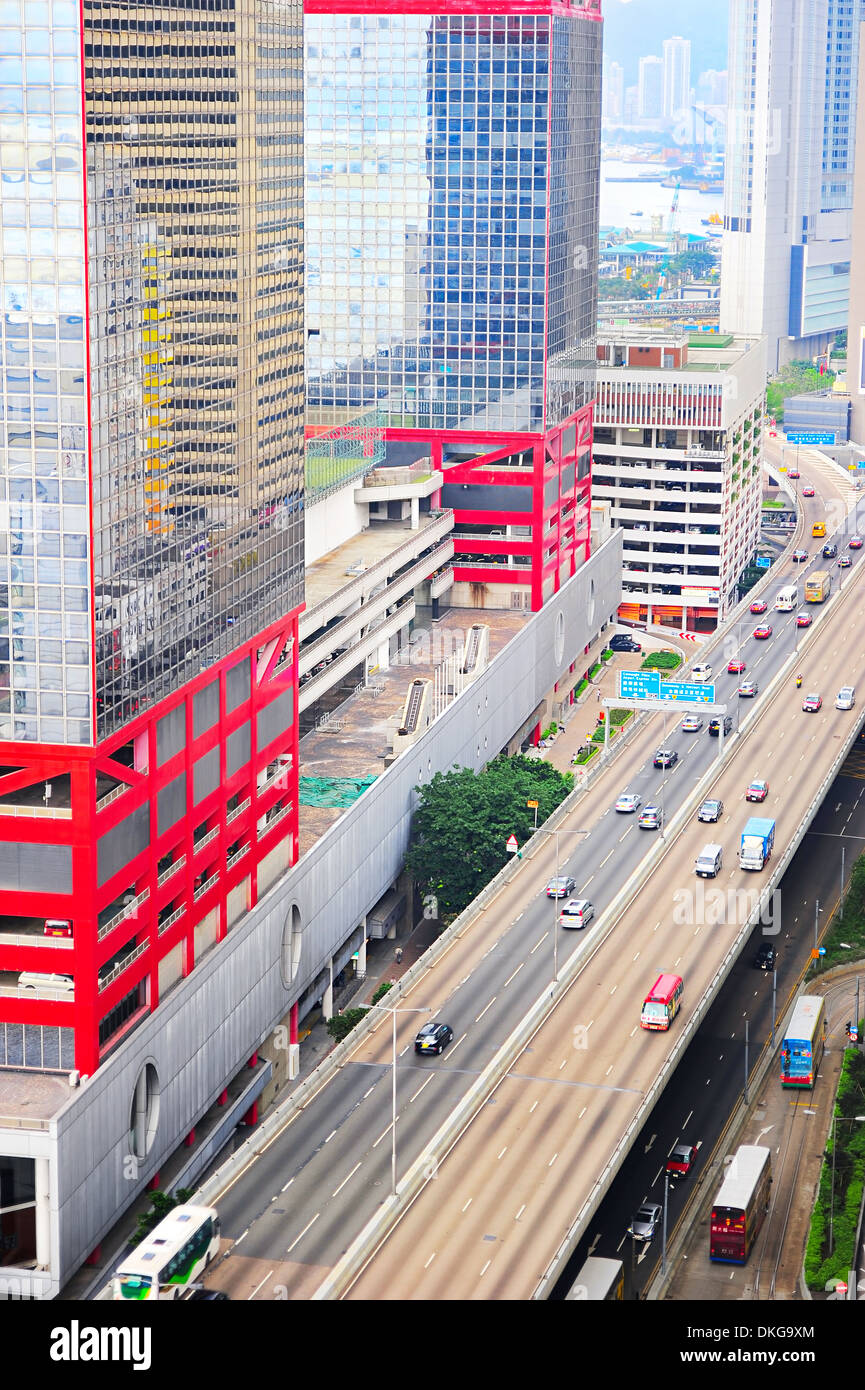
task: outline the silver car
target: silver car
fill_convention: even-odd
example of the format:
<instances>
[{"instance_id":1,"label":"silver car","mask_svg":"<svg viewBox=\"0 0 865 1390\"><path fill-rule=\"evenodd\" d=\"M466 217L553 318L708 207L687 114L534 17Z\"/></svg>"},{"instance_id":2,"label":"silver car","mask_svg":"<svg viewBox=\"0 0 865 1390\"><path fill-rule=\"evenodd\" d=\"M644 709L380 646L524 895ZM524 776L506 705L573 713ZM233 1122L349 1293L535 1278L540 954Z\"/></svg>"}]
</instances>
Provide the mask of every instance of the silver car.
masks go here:
<instances>
[{"instance_id":1,"label":"silver car","mask_svg":"<svg viewBox=\"0 0 865 1390\"><path fill-rule=\"evenodd\" d=\"M585 899L570 899L562 908L559 918L560 925L566 928L579 929L585 927L594 915L594 908L592 903Z\"/></svg>"},{"instance_id":2,"label":"silver car","mask_svg":"<svg viewBox=\"0 0 865 1390\"><path fill-rule=\"evenodd\" d=\"M694 714L689 714L682 719L680 728L684 732L698 732L702 730L704 721L701 716Z\"/></svg>"},{"instance_id":3,"label":"silver car","mask_svg":"<svg viewBox=\"0 0 865 1390\"><path fill-rule=\"evenodd\" d=\"M663 1211L659 1203L644 1203L638 1209L628 1229L628 1235L637 1241L647 1242L652 1240Z\"/></svg>"},{"instance_id":4,"label":"silver car","mask_svg":"<svg viewBox=\"0 0 865 1390\"><path fill-rule=\"evenodd\" d=\"M850 686L844 686L839 692L835 701L835 708L841 710L849 710L853 708L855 704L855 688Z\"/></svg>"}]
</instances>

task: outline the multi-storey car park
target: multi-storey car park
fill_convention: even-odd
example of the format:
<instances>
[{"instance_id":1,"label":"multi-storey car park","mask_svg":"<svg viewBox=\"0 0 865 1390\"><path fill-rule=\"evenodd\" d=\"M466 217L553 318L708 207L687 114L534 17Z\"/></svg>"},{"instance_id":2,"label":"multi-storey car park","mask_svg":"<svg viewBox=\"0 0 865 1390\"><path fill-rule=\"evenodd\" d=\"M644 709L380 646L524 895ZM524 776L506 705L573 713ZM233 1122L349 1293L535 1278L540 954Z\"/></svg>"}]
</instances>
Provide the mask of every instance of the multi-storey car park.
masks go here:
<instances>
[{"instance_id":1,"label":"multi-storey car park","mask_svg":"<svg viewBox=\"0 0 865 1390\"><path fill-rule=\"evenodd\" d=\"M761 425L765 378L765 341L728 334L693 337L632 328L600 335L592 499L609 501L613 526L624 530L622 620L638 624L657 623L694 631L713 629L737 601L737 582L752 558L759 538L761 499Z\"/></svg>"}]
</instances>

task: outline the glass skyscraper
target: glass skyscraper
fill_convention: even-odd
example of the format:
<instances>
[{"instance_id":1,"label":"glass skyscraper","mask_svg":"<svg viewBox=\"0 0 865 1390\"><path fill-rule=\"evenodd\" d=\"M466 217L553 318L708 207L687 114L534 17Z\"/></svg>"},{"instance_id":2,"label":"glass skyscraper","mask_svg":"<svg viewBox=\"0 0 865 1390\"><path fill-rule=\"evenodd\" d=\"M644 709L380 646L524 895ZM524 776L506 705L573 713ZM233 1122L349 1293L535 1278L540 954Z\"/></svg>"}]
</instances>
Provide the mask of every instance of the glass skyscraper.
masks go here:
<instances>
[{"instance_id":1,"label":"glass skyscraper","mask_svg":"<svg viewBox=\"0 0 865 1390\"><path fill-rule=\"evenodd\" d=\"M0 529L0 733L6 774L0 781L0 1062L69 1062L68 1027L75 1026L78 1061L92 1071L101 1047L138 1011L151 1009L176 971L159 963L182 943L182 971L228 928L227 896L253 904L259 853L296 832L293 660L303 585L302 170L302 0L4 0L0 4L0 180L3 268L0 482L5 525ZM73 979L62 997L21 992L18 971ZM45 939L42 921L67 919L71 936ZM283 774L267 799L262 790L278 755ZM206 863L196 864L196 845L207 839Z\"/></svg>"},{"instance_id":2,"label":"glass skyscraper","mask_svg":"<svg viewBox=\"0 0 865 1390\"><path fill-rule=\"evenodd\" d=\"M493 449L502 467L520 468L519 487L544 488L549 471L565 462L567 501L587 500L594 365L601 47L600 6L535 0L421 5L413 1L362 4L305 0L306 99L307 399L311 423L341 422L374 403L385 415L389 440L428 445L434 461L447 463L459 438L461 462ZM460 511L533 513L525 500L474 497L461 477ZM539 554L533 605L541 600L544 561ZM560 433L566 426L568 453L562 458ZM557 549L550 571L563 561Z\"/></svg>"}]
</instances>

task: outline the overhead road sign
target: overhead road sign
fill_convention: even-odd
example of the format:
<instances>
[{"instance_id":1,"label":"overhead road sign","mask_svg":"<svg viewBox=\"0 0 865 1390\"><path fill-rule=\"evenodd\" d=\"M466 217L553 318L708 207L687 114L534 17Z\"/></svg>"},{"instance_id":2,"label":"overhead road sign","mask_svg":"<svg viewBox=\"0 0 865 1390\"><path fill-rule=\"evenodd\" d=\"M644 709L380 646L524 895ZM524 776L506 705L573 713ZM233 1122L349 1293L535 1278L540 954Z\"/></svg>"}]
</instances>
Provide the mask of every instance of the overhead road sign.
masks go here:
<instances>
[{"instance_id":1,"label":"overhead road sign","mask_svg":"<svg viewBox=\"0 0 865 1390\"><path fill-rule=\"evenodd\" d=\"M660 685L660 699L678 702L683 701L702 705L715 703L715 689L714 685L702 683L676 682L665 682Z\"/></svg>"},{"instance_id":2,"label":"overhead road sign","mask_svg":"<svg viewBox=\"0 0 865 1390\"><path fill-rule=\"evenodd\" d=\"M769 557L757 557L755 560L755 567L762 569L770 569L772 561Z\"/></svg>"},{"instance_id":3,"label":"overhead road sign","mask_svg":"<svg viewBox=\"0 0 865 1390\"><path fill-rule=\"evenodd\" d=\"M786 435L786 443L796 445L827 445L831 446L835 444L835 432L826 433L791 433Z\"/></svg>"},{"instance_id":4,"label":"overhead road sign","mask_svg":"<svg viewBox=\"0 0 865 1390\"><path fill-rule=\"evenodd\" d=\"M661 684L660 672L656 670L638 671L632 671L620 670L619 675L619 698L658 698Z\"/></svg>"}]
</instances>

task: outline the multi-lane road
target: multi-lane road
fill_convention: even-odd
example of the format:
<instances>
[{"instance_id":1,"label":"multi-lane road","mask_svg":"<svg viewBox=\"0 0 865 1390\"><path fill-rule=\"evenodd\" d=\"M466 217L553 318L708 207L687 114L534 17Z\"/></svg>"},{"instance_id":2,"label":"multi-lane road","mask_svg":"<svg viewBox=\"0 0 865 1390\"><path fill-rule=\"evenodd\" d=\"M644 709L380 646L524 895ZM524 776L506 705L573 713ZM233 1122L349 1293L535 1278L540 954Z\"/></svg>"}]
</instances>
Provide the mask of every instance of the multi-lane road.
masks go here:
<instances>
[{"instance_id":1,"label":"multi-lane road","mask_svg":"<svg viewBox=\"0 0 865 1390\"><path fill-rule=\"evenodd\" d=\"M724 885L743 886L734 851L747 810L741 796L751 776L765 775L772 785L766 812L778 818L780 845L804 805L803 792L826 762L818 740L833 740L836 721L854 718L832 708L837 687L855 681L862 658L843 645L848 599L839 613L819 614L798 663L827 701L819 715L804 715L786 681L767 711L764 698L736 701L737 676L718 675L717 697L759 722L759 730L732 741L713 789L728 805L722 825L688 832L669 842L654 885L643 892L491 1099L353 1290L365 1297L527 1297L579 1205L580 1184L601 1171L640 1103L669 1037L644 1035L638 1026L639 1000L658 968L680 970L692 1007L711 975L707 934L715 949L735 936L738 926L673 922L672 894L693 889L694 840L718 839L725 847ZM224 1234L235 1243L212 1279L237 1297L309 1297L390 1190L390 1020L356 1048L348 1062L219 1200ZM407 1170L553 976L554 906L542 889L555 867L553 846L530 862L400 1005L431 1012L403 1017L398 1025L397 1125L399 1173ZM616 780L602 776L584 797L561 837L562 865L601 914L659 837L610 809L620 789L663 801L668 822L719 753L705 729L688 736L669 718L666 742L680 753L679 763L666 772L652 768L652 752L662 741L661 717L655 716L616 762ZM750 675L765 689L796 648L795 614L770 614L774 635L762 644L750 635L758 619L742 623L739 644ZM420 1020L440 1016L454 1027L455 1040L441 1059L415 1058L411 1045ZM592 931L558 934L559 967ZM827 471L816 481L824 499L840 499L846 488ZM776 565L771 593L807 568ZM860 589L858 551L844 583ZM807 522L823 512L816 499Z\"/></svg>"}]
</instances>

